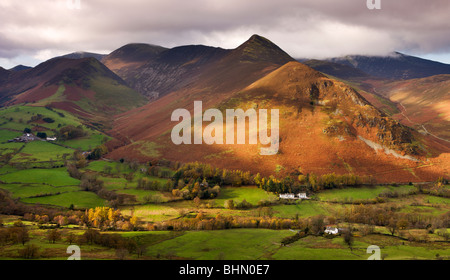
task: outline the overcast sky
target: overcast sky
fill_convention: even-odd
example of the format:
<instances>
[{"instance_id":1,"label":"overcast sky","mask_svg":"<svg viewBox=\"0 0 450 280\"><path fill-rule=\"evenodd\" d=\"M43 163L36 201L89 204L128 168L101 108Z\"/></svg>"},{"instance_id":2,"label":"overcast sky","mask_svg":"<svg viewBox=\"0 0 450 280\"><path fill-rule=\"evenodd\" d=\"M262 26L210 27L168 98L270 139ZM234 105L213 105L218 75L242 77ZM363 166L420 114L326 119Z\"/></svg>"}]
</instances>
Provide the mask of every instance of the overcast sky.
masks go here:
<instances>
[{"instance_id":1,"label":"overcast sky","mask_svg":"<svg viewBox=\"0 0 450 280\"><path fill-rule=\"evenodd\" d=\"M0 66L10 68L18 64L33 66L52 57L76 51L108 53L128 43L135 42L148 43L169 47L192 44L201 44L226 48L235 48L254 34L259 34L271 40L295 58L324 58L350 54L381 55L396 51L450 63L450 0L381 0L381 10L368 10L366 0L182 0L80 0L80 10L76 6L76 0L0 0Z\"/></svg>"}]
</instances>

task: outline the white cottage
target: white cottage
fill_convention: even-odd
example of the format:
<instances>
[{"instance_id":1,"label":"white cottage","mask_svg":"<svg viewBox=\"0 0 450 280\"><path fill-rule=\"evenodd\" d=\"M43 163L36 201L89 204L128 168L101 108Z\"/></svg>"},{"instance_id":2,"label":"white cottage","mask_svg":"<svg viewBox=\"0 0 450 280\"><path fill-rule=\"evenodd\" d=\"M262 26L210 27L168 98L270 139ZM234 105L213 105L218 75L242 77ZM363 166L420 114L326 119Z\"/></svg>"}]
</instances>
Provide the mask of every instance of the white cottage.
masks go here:
<instances>
[{"instance_id":1,"label":"white cottage","mask_svg":"<svg viewBox=\"0 0 450 280\"><path fill-rule=\"evenodd\" d=\"M306 194L307 193L300 193L296 195L294 194L286 193L288 194L281 194L278 196L282 199L309 199Z\"/></svg>"},{"instance_id":2,"label":"white cottage","mask_svg":"<svg viewBox=\"0 0 450 280\"><path fill-rule=\"evenodd\" d=\"M339 233L339 229L337 227L331 226L327 226L325 230L325 233L333 235L337 235Z\"/></svg>"},{"instance_id":3,"label":"white cottage","mask_svg":"<svg viewBox=\"0 0 450 280\"><path fill-rule=\"evenodd\" d=\"M299 199L310 199L308 198L306 193L299 193L298 196Z\"/></svg>"},{"instance_id":4,"label":"white cottage","mask_svg":"<svg viewBox=\"0 0 450 280\"><path fill-rule=\"evenodd\" d=\"M283 199L296 199L295 195L293 194L280 194L279 197Z\"/></svg>"}]
</instances>

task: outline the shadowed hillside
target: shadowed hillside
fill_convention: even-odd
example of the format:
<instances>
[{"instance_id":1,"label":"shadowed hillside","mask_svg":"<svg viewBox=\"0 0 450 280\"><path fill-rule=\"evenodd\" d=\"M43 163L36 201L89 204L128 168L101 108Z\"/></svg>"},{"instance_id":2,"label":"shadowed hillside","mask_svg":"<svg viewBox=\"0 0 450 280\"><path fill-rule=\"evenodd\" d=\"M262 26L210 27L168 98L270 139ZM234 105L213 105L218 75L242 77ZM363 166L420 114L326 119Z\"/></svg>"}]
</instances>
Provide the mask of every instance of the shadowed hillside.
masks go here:
<instances>
[{"instance_id":1,"label":"shadowed hillside","mask_svg":"<svg viewBox=\"0 0 450 280\"><path fill-rule=\"evenodd\" d=\"M450 74L450 65L403 54L396 52L388 56L348 56L329 59L329 61L336 63L350 66L360 70L370 75L387 79L406 79L421 78L441 74Z\"/></svg>"}]
</instances>

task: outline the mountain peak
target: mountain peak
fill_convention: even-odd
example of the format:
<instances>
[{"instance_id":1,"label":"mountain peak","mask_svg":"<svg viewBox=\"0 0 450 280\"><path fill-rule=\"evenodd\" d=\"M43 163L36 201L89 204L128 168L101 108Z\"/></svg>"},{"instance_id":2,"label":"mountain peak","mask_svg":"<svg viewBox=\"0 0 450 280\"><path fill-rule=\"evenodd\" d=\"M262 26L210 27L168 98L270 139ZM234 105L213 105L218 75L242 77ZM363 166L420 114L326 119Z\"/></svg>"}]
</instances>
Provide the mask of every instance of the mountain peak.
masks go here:
<instances>
[{"instance_id":1,"label":"mountain peak","mask_svg":"<svg viewBox=\"0 0 450 280\"><path fill-rule=\"evenodd\" d=\"M32 67L22 65L18 65L10 69L9 70L9 71L16 72L24 70L31 69Z\"/></svg>"},{"instance_id":2,"label":"mountain peak","mask_svg":"<svg viewBox=\"0 0 450 280\"><path fill-rule=\"evenodd\" d=\"M246 41L238 47L238 49L242 48L243 49L250 49L254 48L258 49L262 48L273 49L279 49L281 50L278 46L269 40L268 39L256 34L254 34Z\"/></svg>"},{"instance_id":3,"label":"mountain peak","mask_svg":"<svg viewBox=\"0 0 450 280\"><path fill-rule=\"evenodd\" d=\"M103 57L107 56L103 54L102 54L87 52L82 51L78 51L76 52L70 53L62 56L60 56L64 58L75 59L89 58L91 57L101 61Z\"/></svg>"},{"instance_id":4,"label":"mountain peak","mask_svg":"<svg viewBox=\"0 0 450 280\"><path fill-rule=\"evenodd\" d=\"M268 61L275 62L280 64L284 64L290 61L295 60L285 52L279 47L275 44L269 40L261 36L254 34L248 40L238 47L235 51L240 53L241 57L241 61Z\"/></svg>"},{"instance_id":5,"label":"mountain peak","mask_svg":"<svg viewBox=\"0 0 450 280\"><path fill-rule=\"evenodd\" d=\"M155 45L143 43L132 43L125 45L118 49L114 51L103 59L106 61L114 59L118 59L126 61L139 61L148 60L168 49L163 47Z\"/></svg>"}]
</instances>

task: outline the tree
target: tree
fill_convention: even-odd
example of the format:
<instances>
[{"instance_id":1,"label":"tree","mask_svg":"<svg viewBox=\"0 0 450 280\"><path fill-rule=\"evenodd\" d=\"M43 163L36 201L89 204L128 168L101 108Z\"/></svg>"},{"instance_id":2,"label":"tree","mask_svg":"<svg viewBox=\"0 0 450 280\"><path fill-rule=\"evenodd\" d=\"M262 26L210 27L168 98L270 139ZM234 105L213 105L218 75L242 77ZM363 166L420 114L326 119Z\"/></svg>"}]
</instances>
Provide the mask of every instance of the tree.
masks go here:
<instances>
[{"instance_id":1,"label":"tree","mask_svg":"<svg viewBox=\"0 0 450 280\"><path fill-rule=\"evenodd\" d=\"M94 244L98 239L100 235L101 234L97 231L93 229L88 229L84 232L83 236L85 241L89 244Z\"/></svg>"},{"instance_id":2,"label":"tree","mask_svg":"<svg viewBox=\"0 0 450 280\"><path fill-rule=\"evenodd\" d=\"M39 132L35 135L40 138L45 139L47 138L47 134L44 132Z\"/></svg>"},{"instance_id":3,"label":"tree","mask_svg":"<svg viewBox=\"0 0 450 280\"><path fill-rule=\"evenodd\" d=\"M73 233L69 233L66 238L66 240L69 244L70 245L74 243L77 239L76 235Z\"/></svg>"},{"instance_id":4,"label":"tree","mask_svg":"<svg viewBox=\"0 0 450 280\"><path fill-rule=\"evenodd\" d=\"M353 241L354 241L353 235L351 227L349 227L344 231L343 236L344 242L348 245L351 250L352 250Z\"/></svg>"},{"instance_id":5,"label":"tree","mask_svg":"<svg viewBox=\"0 0 450 280\"><path fill-rule=\"evenodd\" d=\"M147 246L143 244L139 244L141 245L138 245L136 249L136 253L138 258L142 256L146 253L147 249Z\"/></svg>"},{"instance_id":6,"label":"tree","mask_svg":"<svg viewBox=\"0 0 450 280\"><path fill-rule=\"evenodd\" d=\"M396 220L393 218L392 218L389 220L389 224L387 226L388 230L390 231L392 236L394 236L394 235L397 230L398 226Z\"/></svg>"},{"instance_id":7,"label":"tree","mask_svg":"<svg viewBox=\"0 0 450 280\"><path fill-rule=\"evenodd\" d=\"M77 138L81 137L86 136L86 133L81 126L76 127L72 125L70 125L60 128L59 132L58 133L59 138L61 138L64 140L68 140Z\"/></svg>"},{"instance_id":8,"label":"tree","mask_svg":"<svg viewBox=\"0 0 450 280\"><path fill-rule=\"evenodd\" d=\"M17 241L23 245L30 240L29 234L27 228L25 227L19 227L16 234L17 234Z\"/></svg>"},{"instance_id":9,"label":"tree","mask_svg":"<svg viewBox=\"0 0 450 280\"><path fill-rule=\"evenodd\" d=\"M54 244L57 241L61 239L61 232L56 229L50 229L47 234L47 238L49 241L50 242Z\"/></svg>"},{"instance_id":10,"label":"tree","mask_svg":"<svg viewBox=\"0 0 450 280\"><path fill-rule=\"evenodd\" d=\"M399 229L406 229L409 225L409 223L407 219L400 219L402 220L398 221L397 226Z\"/></svg>"},{"instance_id":11,"label":"tree","mask_svg":"<svg viewBox=\"0 0 450 280\"><path fill-rule=\"evenodd\" d=\"M139 222L137 217L134 215L130 218L130 224L135 228L137 227Z\"/></svg>"},{"instance_id":12,"label":"tree","mask_svg":"<svg viewBox=\"0 0 450 280\"><path fill-rule=\"evenodd\" d=\"M88 155L87 159L91 160L95 160L99 159L104 155L108 153L108 149L105 145L101 144L103 145L98 146Z\"/></svg>"},{"instance_id":13,"label":"tree","mask_svg":"<svg viewBox=\"0 0 450 280\"><path fill-rule=\"evenodd\" d=\"M19 256L26 259L32 259L37 257L38 256L39 248L37 245L33 244L28 244L26 247L20 250L19 251Z\"/></svg>"},{"instance_id":14,"label":"tree","mask_svg":"<svg viewBox=\"0 0 450 280\"><path fill-rule=\"evenodd\" d=\"M234 209L235 207L234 201L232 200L226 200L224 204L224 207L227 209Z\"/></svg>"},{"instance_id":15,"label":"tree","mask_svg":"<svg viewBox=\"0 0 450 280\"><path fill-rule=\"evenodd\" d=\"M120 260L124 260L128 255L128 250L124 248L120 248L116 250L116 257Z\"/></svg>"},{"instance_id":16,"label":"tree","mask_svg":"<svg viewBox=\"0 0 450 280\"><path fill-rule=\"evenodd\" d=\"M196 207L199 208L201 204L201 200L198 196L196 197L195 197L193 201Z\"/></svg>"},{"instance_id":17,"label":"tree","mask_svg":"<svg viewBox=\"0 0 450 280\"><path fill-rule=\"evenodd\" d=\"M325 225L323 216L316 216L312 218L311 223L311 232L316 235L319 235L323 233Z\"/></svg>"},{"instance_id":18,"label":"tree","mask_svg":"<svg viewBox=\"0 0 450 280\"><path fill-rule=\"evenodd\" d=\"M239 209L249 209L253 207L253 205L252 204L248 202L244 199L242 202L238 203L235 207Z\"/></svg>"}]
</instances>

